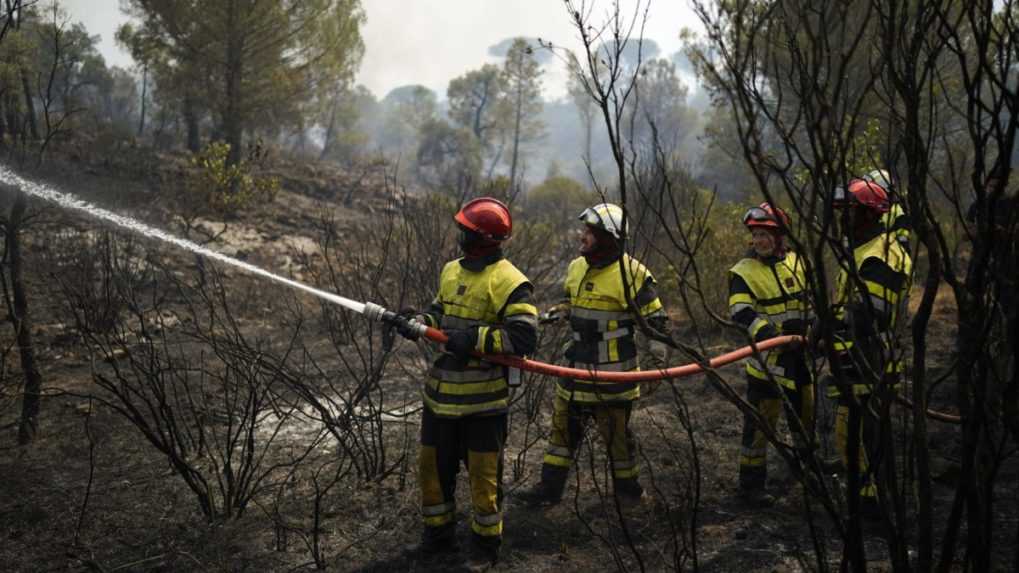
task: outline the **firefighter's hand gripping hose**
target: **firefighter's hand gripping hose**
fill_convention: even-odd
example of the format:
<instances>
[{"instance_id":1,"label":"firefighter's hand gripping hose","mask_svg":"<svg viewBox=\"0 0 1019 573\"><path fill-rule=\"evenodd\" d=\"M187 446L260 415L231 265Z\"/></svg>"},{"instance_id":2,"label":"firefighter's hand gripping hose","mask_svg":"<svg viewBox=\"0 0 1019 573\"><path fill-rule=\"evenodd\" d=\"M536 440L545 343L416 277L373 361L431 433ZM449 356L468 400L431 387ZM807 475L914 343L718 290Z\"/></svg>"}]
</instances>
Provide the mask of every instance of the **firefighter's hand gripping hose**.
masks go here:
<instances>
[{"instance_id":1,"label":"firefighter's hand gripping hose","mask_svg":"<svg viewBox=\"0 0 1019 573\"><path fill-rule=\"evenodd\" d=\"M487 361L519 369L552 376L592 381L629 382L655 381L688 376L703 372L704 368L700 364L694 363L661 369L625 372L613 372L573 368L507 355L476 354ZM416 331L418 338L422 336L438 343L445 343L448 339L443 332L399 315L368 301L364 306L364 313L368 318L395 325L398 331ZM708 363L709 368L717 368L753 355L754 347L746 346L713 358ZM779 336L756 344L757 351L762 352L781 346L805 342L802 336Z\"/></svg>"}]
</instances>

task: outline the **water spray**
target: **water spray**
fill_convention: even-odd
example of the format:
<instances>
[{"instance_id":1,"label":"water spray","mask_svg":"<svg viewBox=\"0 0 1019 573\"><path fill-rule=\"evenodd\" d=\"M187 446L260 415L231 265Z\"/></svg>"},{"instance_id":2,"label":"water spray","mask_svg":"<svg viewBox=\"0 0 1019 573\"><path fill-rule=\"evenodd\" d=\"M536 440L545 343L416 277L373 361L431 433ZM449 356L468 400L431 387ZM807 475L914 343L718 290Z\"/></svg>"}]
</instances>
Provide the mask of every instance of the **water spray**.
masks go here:
<instances>
[{"instance_id":1,"label":"water spray","mask_svg":"<svg viewBox=\"0 0 1019 573\"><path fill-rule=\"evenodd\" d=\"M24 179L0 163L0 182L20 190L29 195L54 203L63 208L82 212L90 216L110 223L148 238L158 239L200 255L303 291L363 315L366 304L330 293L270 272L266 270L158 229L131 218L113 212L91 204L66 193L61 192L49 186Z\"/></svg>"}]
</instances>

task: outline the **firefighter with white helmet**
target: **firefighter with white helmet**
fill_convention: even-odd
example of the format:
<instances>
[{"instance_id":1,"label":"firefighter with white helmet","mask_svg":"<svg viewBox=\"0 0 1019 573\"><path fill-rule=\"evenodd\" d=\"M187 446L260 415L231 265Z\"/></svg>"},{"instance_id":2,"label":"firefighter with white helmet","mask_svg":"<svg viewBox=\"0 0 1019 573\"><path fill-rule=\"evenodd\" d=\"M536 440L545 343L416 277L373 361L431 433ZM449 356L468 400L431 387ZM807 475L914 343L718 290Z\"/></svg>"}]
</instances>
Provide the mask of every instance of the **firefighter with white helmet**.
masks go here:
<instances>
[{"instance_id":1,"label":"firefighter with white helmet","mask_svg":"<svg viewBox=\"0 0 1019 573\"><path fill-rule=\"evenodd\" d=\"M656 291L654 277L643 264L623 252L622 243L625 236L623 210L613 203L601 203L584 210L578 218L584 224L579 257L572 261L567 269L563 307L568 308L572 339L565 355L572 367L615 372L637 370L639 366L636 337L638 313L653 328L666 335L668 318ZM615 493L623 503L637 502L642 498L643 489L638 480L639 471L634 438L629 426L633 405L640 395L640 384L560 379L557 384L551 432L543 463L540 484L518 495L525 501L534 504L554 504L562 499L570 469L587 424L592 418L608 449Z\"/></svg>"}]
</instances>

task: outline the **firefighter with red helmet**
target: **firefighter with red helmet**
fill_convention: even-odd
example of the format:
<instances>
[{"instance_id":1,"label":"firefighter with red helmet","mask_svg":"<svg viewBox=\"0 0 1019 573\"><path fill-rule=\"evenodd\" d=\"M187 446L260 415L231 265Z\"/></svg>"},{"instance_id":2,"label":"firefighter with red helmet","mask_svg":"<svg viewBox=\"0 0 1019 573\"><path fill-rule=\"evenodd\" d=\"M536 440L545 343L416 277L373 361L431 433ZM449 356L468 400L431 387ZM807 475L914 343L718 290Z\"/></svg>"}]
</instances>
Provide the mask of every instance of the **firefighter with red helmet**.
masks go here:
<instances>
[{"instance_id":1,"label":"firefighter with red helmet","mask_svg":"<svg viewBox=\"0 0 1019 573\"><path fill-rule=\"evenodd\" d=\"M834 355L832 367L835 382L829 388L829 397L837 399L836 422L836 445L849 476L850 485L856 483L860 510L866 516L877 516L879 511L875 473L881 461L877 456L880 425L879 414L895 392L904 364L896 343L896 328L904 313L910 287L912 261L907 251L883 220L892 205L887 190L875 181L867 179L855 179L845 188L836 188L832 204L839 214L841 231L851 252L852 260L844 261L836 282L833 312L836 321L830 342ZM890 452L883 452L884 459L891 460Z\"/></svg>"},{"instance_id":2,"label":"firefighter with red helmet","mask_svg":"<svg viewBox=\"0 0 1019 573\"><path fill-rule=\"evenodd\" d=\"M908 252L910 248L911 226L910 219L904 209L903 205L907 198L906 190L892 183L893 179L888 171L883 169L874 169L863 176L861 179L875 183L885 189L889 198L889 209L882 216L882 221L888 230L904 248Z\"/></svg>"},{"instance_id":3,"label":"firefighter with red helmet","mask_svg":"<svg viewBox=\"0 0 1019 573\"><path fill-rule=\"evenodd\" d=\"M475 554L492 563L497 560L502 537L502 457L507 434L507 414L510 390L509 379L515 375L502 366L479 359L471 353L527 355L534 351L537 337L537 312L531 301L533 287L525 275L503 256L502 245L512 234L512 219L508 208L496 199L485 197L467 202L455 216L463 257L447 263L441 272L438 291L428 311L417 316L418 320L443 331L448 337L444 352L433 363L422 391L423 403L419 468L424 530L419 552L427 556L458 551L455 532L455 484L461 461L467 465L473 509L472 538ZM403 330L401 334L414 339L413 333Z\"/></svg>"},{"instance_id":4,"label":"firefighter with red helmet","mask_svg":"<svg viewBox=\"0 0 1019 573\"><path fill-rule=\"evenodd\" d=\"M639 369L635 314L639 313L651 327L668 335L668 318L656 291L656 281L648 268L622 250L624 212L617 204L601 203L584 210L578 218L584 224L580 244L580 256L571 262L566 273L563 308L568 312L573 337L565 353L571 367L586 369L619 372ZM593 422L607 446L615 494L622 503L629 505L642 500L635 438L629 424L634 403L640 396L640 384L562 379L557 381L551 430L543 462L540 482L530 489L519 493L518 498L532 505L556 504L562 499L571 467L588 423Z\"/></svg>"},{"instance_id":5,"label":"firefighter with red helmet","mask_svg":"<svg viewBox=\"0 0 1019 573\"><path fill-rule=\"evenodd\" d=\"M813 317L806 295L807 289L805 268L801 260L785 243L790 229L790 219L784 211L766 202L745 212L742 221L752 236L751 249L729 272L729 306L732 320L744 329L755 343L781 335L804 334ZM813 429L814 384L803 347L782 347L761 353L761 360L754 358L746 362L747 400L770 428L775 428L780 412L784 409L788 425L798 444L807 444ZM739 495L754 504L764 505L773 501L765 489L767 478L767 440L754 417L745 414L739 462Z\"/></svg>"}]
</instances>

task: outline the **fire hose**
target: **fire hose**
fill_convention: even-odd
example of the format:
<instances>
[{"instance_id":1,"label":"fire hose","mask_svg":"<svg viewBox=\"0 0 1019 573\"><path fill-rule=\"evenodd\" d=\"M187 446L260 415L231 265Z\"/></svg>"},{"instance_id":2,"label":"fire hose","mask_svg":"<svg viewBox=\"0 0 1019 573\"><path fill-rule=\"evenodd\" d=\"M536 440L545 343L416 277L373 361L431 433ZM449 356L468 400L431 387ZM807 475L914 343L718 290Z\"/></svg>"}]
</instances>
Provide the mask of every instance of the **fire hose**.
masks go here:
<instances>
[{"instance_id":1,"label":"fire hose","mask_svg":"<svg viewBox=\"0 0 1019 573\"><path fill-rule=\"evenodd\" d=\"M630 382L654 381L687 376L703 372L705 369L701 364L695 363L659 369L640 371L617 372L567 367L509 355L474 354L486 361L541 374L587 381ZM787 335L769 339L753 346L746 346L711 359L706 365L710 368L717 368L750 356L754 353L754 346L760 352L790 344L803 343L805 339L801 336ZM446 343L447 337L442 331L409 319L409 324L422 336L437 343ZM364 313L367 318L389 322L399 319L396 314L372 303L365 303Z\"/></svg>"},{"instance_id":2,"label":"fire hose","mask_svg":"<svg viewBox=\"0 0 1019 573\"><path fill-rule=\"evenodd\" d=\"M657 381L684 377L704 372L705 368L700 362L652 370L620 372L567 367L514 356L485 354L474 352L473 355L486 361L540 374L586 381L631 382ZM359 303L333 294L335 302L360 313L370 319L392 324L402 320L416 333L436 343L445 344L449 338L440 330L401 316L371 302ZM708 360L705 366L712 369L724 366L751 356L755 351L762 352L786 345L807 343L806 337L795 335L785 335L776 337L731 351ZM961 417L927 409L926 414L933 419L951 423L961 423ZM896 395L896 401L910 409L913 403L901 395Z\"/></svg>"}]
</instances>

